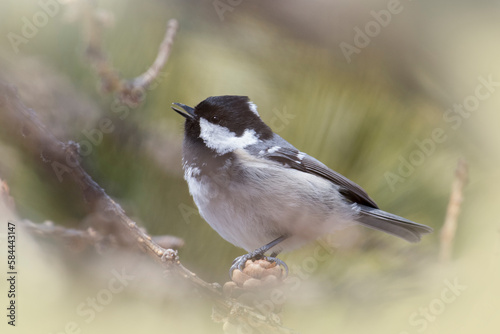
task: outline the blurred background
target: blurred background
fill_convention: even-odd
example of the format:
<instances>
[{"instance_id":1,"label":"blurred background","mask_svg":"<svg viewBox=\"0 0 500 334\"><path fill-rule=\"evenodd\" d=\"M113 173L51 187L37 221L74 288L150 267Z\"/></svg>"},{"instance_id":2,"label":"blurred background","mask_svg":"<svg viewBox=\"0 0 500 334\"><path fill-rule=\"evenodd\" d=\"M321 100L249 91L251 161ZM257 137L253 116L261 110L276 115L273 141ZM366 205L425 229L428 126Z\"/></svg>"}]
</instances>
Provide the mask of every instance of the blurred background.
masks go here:
<instances>
[{"instance_id":1,"label":"blurred background","mask_svg":"<svg viewBox=\"0 0 500 334\"><path fill-rule=\"evenodd\" d=\"M175 17L180 25L168 62L138 108L118 106L112 94L100 94L99 79L84 56L85 40L80 1L4 0L0 4L0 80L14 85L22 99L62 141L92 142L82 163L91 176L152 235L176 235L186 242L179 252L182 263L206 281L224 283L232 260L245 252L224 241L198 214L183 177L181 165L183 120L169 108L174 101L193 106L211 95L247 95L257 106L262 119L286 140L362 186L383 209L436 229L416 245L363 228L351 229L328 238L330 257L314 258L320 243L280 256L300 280L281 313L284 325L302 333L447 333L498 333L500 237L498 214L500 173L499 131L500 117L500 3L496 1L351 1L343 0L281 1L108 0L94 1L106 16L102 45L113 65L125 79L142 74L155 59L168 20ZM71 333L66 324L76 322L83 333L157 331L185 333L222 332L222 327L211 320L211 302L164 285L161 271L132 256L128 262L91 256L61 255L61 248L23 234L19 238L19 331L34 333ZM6 124L0 124L0 176L9 186L16 212L0 211L0 227L10 219L46 222L73 228L83 228L88 215L79 189L60 181L41 159L24 151L9 137ZM468 161L469 174L451 260L439 262L440 237L458 158ZM80 304L97 295L113 275L110 268L124 268L136 277L91 319L77 311ZM99 137L96 132L102 119L110 119L114 130ZM0 284L3 300L7 287L3 278Z\"/></svg>"}]
</instances>

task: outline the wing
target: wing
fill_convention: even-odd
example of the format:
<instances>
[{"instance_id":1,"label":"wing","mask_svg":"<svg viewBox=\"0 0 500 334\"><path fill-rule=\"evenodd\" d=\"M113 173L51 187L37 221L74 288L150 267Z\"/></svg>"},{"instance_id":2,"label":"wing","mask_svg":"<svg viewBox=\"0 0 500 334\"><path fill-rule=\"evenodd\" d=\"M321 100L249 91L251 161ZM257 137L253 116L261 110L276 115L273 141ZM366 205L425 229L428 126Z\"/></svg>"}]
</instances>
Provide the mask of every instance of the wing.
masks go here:
<instances>
[{"instance_id":1,"label":"wing","mask_svg":"<svg viewBox=\"0 0 500 334\"><path fill-rule=\"evenodd\" d=\"M276 135L274 139L276 145L266 150L261 150L257 153L261 156L273 161L278 162L290 168L317 175L326 179L339 186L339 190L345 197L353 202L365 205L374 208L378 208L378 206L361 187L342 175L332 170L316 159L308 155L297 150L297 149L280 137Z\"/></svg>"},{"instance_id":2,"label":"wing","mask_svg":"<svg viewBox=\"0 0 500 334\"><path fill-rule=\"evenodd\" d=\"M330 169L325 165L316 159L304 154L304 158L300 161L305 171L321 176L340 186L339 191L347 198L354 202L375 208L379 206L369 196L365 191L365 190L355 183L344 176Z\"/></svg>"},{"instance_id":3,"label":"wing","mask_svg":"<svg viewBox=\"0 0 500 334\"><path fill-rule=\"evenodd\" d=\"M377 209L360 205L359 217L358 217L357 221L364 226L396 236L411 242L416 242L420 241L422 235L433 232L433 229L425 225L419 224L393 214Z\"/></svg>"}]
</instances>

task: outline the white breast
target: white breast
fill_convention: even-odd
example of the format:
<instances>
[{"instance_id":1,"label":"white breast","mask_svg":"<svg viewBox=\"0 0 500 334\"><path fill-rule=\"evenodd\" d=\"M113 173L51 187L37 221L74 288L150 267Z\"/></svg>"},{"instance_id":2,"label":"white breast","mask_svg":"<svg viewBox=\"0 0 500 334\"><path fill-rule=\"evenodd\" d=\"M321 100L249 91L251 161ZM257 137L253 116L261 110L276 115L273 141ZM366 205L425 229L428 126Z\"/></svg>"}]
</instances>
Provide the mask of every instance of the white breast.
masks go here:
<instances>
[{"instance_id":1,"label":"white breast","mask_svg":"<svg viewBox=\"0 0 500 334\"><path fill-rule=\"evenodd\" d=\"M289 239L279 245L282 250L289 250L316 239L324 233L329 233L349 225L355 214L350 205L342 201L338 192L332 183L320 177L288 168L285 169L277 165L270 164L247 154L242 150L236 150L237 162L222 169L213 175L201 175L196 168L185 166L185 176L192 196L199 209L202 216L223 238L237 246L251 251L264 245L284 234L291 235ZM242 175L240 163L244 161L245 168Z\"/></svg>"}]
</instances>

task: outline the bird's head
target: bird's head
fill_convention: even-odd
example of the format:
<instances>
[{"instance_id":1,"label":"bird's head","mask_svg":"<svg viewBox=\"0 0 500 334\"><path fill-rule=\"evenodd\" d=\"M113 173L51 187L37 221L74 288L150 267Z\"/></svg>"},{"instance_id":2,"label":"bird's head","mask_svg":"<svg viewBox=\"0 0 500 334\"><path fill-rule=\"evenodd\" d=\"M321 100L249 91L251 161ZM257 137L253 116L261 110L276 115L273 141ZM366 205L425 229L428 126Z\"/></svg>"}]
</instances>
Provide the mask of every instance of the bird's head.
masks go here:
<instances>
[{"instance_id":1,"label":"bird's head","mask_svg":"<svg viewBox=\"0 0 500 334\"><path fill-rule=\"evenodd\" d=\"M173 103L184 110L172 107L176 112L186 118L185 127L185 134L186 138L196 140L201 139L207 147L222 155L247 146L255 144L260 141L271 138L273 134L272 130L262 121L257 111L257 107L245 96L231 96L227 95L210 97L201 102L194 108L188 106L180 103Z\"/></svg>"}]
</instances>

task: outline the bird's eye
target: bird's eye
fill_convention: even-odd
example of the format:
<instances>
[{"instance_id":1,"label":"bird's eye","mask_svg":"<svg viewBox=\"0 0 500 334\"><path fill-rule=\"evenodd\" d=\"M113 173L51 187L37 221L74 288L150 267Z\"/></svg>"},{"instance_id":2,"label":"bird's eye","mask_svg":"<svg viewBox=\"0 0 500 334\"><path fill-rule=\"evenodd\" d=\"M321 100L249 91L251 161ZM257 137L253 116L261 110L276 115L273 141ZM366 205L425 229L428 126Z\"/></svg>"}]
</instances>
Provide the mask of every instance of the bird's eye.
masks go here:
<instances>
[{"instance_id":1,"label":"bird's eye","mask_svg":"<svg viewBox=\"0 0 500 334\"><path fill-rule=\"evenodd\" d=\"M219 123L220 119L218 116L212 116L210 119L212 123Z\"/></svg>"}]
</instances>

